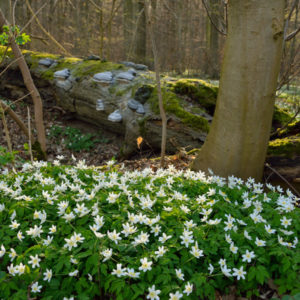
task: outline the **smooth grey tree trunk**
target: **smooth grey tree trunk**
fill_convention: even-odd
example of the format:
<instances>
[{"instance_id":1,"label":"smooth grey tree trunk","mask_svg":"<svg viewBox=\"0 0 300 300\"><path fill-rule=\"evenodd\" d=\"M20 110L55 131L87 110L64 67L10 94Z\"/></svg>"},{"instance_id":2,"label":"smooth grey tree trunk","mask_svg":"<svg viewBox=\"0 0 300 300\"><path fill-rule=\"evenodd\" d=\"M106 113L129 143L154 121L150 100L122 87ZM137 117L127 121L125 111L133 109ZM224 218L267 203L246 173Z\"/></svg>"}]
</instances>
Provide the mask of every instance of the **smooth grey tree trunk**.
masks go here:
<instances>
[{"instance_id":1,"label":"smooth grey tree trunk","mask_svg":"<svg viewBox=\"0 0 300 300\"><path fill-rule=\"evenodd\" d=\"M214 117L210 131L203 147L191 166L193 170L200 170L207 171L210 167L217 175L226 176L233 175L244 178L252 177L261 180L270 132L277 81L282 53L283 31L285 0L229 0L228 5L228 31L222 68L219 93Z\"/></svg>"}]
</instances>

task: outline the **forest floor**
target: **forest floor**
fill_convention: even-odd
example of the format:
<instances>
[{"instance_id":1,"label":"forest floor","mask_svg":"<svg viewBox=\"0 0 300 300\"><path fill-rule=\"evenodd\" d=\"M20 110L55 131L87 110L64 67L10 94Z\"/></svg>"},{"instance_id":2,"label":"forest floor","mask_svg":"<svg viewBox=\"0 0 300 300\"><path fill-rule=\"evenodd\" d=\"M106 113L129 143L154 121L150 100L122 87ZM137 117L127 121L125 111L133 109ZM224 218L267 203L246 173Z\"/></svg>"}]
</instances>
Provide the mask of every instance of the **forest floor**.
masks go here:
<instances>
[{"instance_id":1,"label":"forest floor","mask_svg":"<svg viewBox=\"0 0 300 300\"><path fill-rule=\"evenodd\" d=\"M160 167L159 153L156 153L150 149L143 149L143 142L140 150L130 160L118 161L118 154L123 142L123 137L114 134L82 121L78 120L72 115L55 106L51 106L44 109L44 122L46 127L48 156L48 161L54 161L59 154L64 156L63 164L74 164L74 160L72 156L79 160L85 160L86 164L98 166L104 165L113 158L118 162L123 163L126 170L134 170L141 169L148 167L152 168L154 171ZM300 156L288 159L278 157L266 159L272 169L266 166L264 173L264 182L269 182L296 191L300 194ZM27 148L28 141L26 137L12 119L7 116L7 122L13 150L18 152L18 156L21 160L28 160L30 157ZM184 170L188 168L190 164L195 157L195 153L191 154L187 154L183 149L177 153L166 157L165 166L172 165L176 168ZM17 103L13 109L27 125L27 104L21 103ZM7 143L3 134L0 135L0 146L6 147ZM33 116L33 107L29 105L31 112L31 116ZM1 121L0 129L3 133L3 126Z\"/></svg>"}]
</instances>

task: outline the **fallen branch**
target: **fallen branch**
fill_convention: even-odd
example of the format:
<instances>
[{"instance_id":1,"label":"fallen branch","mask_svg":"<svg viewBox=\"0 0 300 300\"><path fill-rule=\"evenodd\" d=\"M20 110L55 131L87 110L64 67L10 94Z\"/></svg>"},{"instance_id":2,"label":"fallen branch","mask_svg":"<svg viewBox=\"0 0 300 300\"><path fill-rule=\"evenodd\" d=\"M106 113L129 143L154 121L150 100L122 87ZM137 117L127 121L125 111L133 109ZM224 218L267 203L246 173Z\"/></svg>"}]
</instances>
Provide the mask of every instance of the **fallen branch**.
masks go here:
<instances>
[{"instance_id":1,"label":"fallen branch","mask_svg":"<svg viewBox=\"0 0 300 300\"><path fill-rule=\"evenodd\" d=\"M267 163L265 163L265 166L268 168L279 177L297 194L300 198L300 193L284 178L277 170L273 168Z\"/></svg>"}]
</instances>

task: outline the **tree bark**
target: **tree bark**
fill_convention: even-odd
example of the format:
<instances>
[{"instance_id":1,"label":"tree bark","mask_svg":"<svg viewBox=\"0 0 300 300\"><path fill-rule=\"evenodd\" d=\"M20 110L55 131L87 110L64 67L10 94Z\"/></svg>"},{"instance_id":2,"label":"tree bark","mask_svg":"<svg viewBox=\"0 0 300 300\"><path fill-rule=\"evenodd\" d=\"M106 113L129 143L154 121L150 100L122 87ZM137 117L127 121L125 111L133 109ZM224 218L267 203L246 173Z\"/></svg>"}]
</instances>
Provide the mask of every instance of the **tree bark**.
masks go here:
<instances>
[{"instance_id":1,"label":"tree bark","mask_svg":"<svg viewBox=\"0 0 300 300\"><path fill-rule=\"evenodd\" d=\"M215 174L223 176L234 175L245 179L251 177L260 180L262 176L263 168L266 155L271 125L277 81L282 53L284 10L285 0L249 0L245 1L237 0L230 0L228 4L228 36L226 42L224 59L222 68L219 93L214 117L210 131L204 145L191 166L192 170L201 170L206 171L211 168Z\"/></svg>"},{"instance_id":2,"label":"tree bark","mask_svg":"<svg viewBox=\"0 0 300 300\"><path fill-rule=\"evenodd\" d=\"M34 105L35 126L36 126L38 141L42 150L44 158L46 158L46 140L44 124L43 117L43 106L41 98L39 93L34 83L32 78L28 67L23 55L22 54L20 49L13 38L11 38L10 43L13 53L17 61L26 87L31 94ZM0 27L7 23L5 17L0 8Z\"/></svg>"}]
</instances>

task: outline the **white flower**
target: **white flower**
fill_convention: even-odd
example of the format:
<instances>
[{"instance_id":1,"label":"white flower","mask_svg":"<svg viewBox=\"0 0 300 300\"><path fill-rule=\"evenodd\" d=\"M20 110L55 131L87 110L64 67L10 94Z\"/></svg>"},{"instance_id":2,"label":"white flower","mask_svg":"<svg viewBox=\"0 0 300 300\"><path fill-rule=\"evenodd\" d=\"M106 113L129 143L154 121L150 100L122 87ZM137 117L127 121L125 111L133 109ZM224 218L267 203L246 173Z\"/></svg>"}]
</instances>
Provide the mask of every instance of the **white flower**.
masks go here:
<instances>
[{"instance_id":1,"label":"white flower","mask_svg":"<svg viewBox=\"0 0 300 300\"><path fill-rule=\"evenodd\" d=\"M5 209L5 205L4 204L0 204L0 212L1 212Z\"/></svg>"},{"instance_id":2,"label":"white flower","mask_svg":"<svg viewBox=\"0 0 300 300\"><path fill-rule=\"evenodd\" d=\"M115 229L114 231L111 232L107 231L107 234L108 238L115 242L117 244L119 243L117 242L123 238L120 237L120 233L117 233Z\"/></svg>"},{"instance_id":3,"label":"white flower","mask_svg":"<svg viewBox=\"0 0 300 300\"><path fill-rule=\"evenodd\" d=\"M117 264L117 268L113 270L114 271L110 274L115 275L118 277L125 276L126 274L126 268L123 268L122 270L122 264Z\"/></svg>"},{"instance_id":4,"label":"white flower","mask_svg":"<svg viewBox=\"0 0 300 300\"><path fill-rule=\"evenodd\" d=\"M155 251L156 257L157 258L162 257L167 251L164 246L159 246L157 251Z\"/></svg>"},{"instance_id":5,"label":"white flower","mask_svg":"<svg viewBox=\"0 0 300 300\"><path fill-rule=\"evenodd\" d=\"M291 226L292 219L288 219L284 216L280 221L281 221L281 225L285 227L286 229L290 224Z\"/></svg>"},{"instance_id":6,"label":"white flower","mask_svg":"<svg viewBox=\"0 0 300 300\"><path fill-rule=\"evenodd\" d=\"M276 232L276 230L275 229L271 229L271 226L269 225L265 225L265 231L266 229L267 233L272 234Z\"/></svg>"},{"instance_id":7,"label":"white flower","mask_svg":"<svg viewBox=\"0 0 300 300\"><path fill-rule=\"evenodd\" d=\"M178 300L183 297L183 293L182 295L181 293L177 291L175 294L171 293L169 295L169 300Z\"/></svg>"},{"instance_id":8,"label":"white flower","mask_svg":"<svg viewBox=\"0 0 300 300\"><path fill-rule=\"evenodd\" d=\"M137 228L133 226L132 226L128 223L124 224L122 224L123 228L123 231L122 232L125 236L126 237L131 234L135 233L137 230Z\"/></svg>"},{"instance_id":9,"label":"white flower","mask_svg":"<svg viewBox=\"0 0 300 300\"><path fill-rule=\"evenodd\" d=\"M2 243L0 253L0 258L4 256L6 252L6 250L4 246L3 245Z\"/></svg>"},{"instance_id":10,"label":"white flower","mask_svg":"<svg viewBox=\"0 0 300 300\"><path fill-rule=\"evenodd\" d=\"M160 227L158 224L154 227L151 227L151 233L154 233L154 236L156 236L160 233L161 229L161 225Z\"/></svg>"},{"instance_id":11,"label":"white flower","mask_svg":"<svg viewBox=\"0 0 300 300\"><path fill-rule=\"evenodd\" d=\"M39 255L34 255L36 256L30 256L31 260L27 262L30 264L32 264L32 268L39 267L40 267L39 262L42 260L37 256Z\"/></svg>"},{"instance_id":12,"label":"white flower","mask_svg":"<svg viewBox=\"0 0 300 300\"><path fill-rule=\"evenodd\" d=\"M69 273L70 278L71 277L74 277L78 275L79 271L77 270L74 271Z\"/></svg>"},{"instance_id":13,"label":"white flower","mask_svg":"<svg viewBox=\"0 0 300 300\"><path fill-rule=\"evenodd\" d=\"M262 247L266 245L266 242L263 240L261 240L256 237L255 243L258 247Z\"/></svg>"},{"instance_id":14,"label":"white flower","mask_svg":"<svg viewBox=\"0 0 300 300\"><path fill-rule=\"evenodd\" d=\"M222 268L221 266L221 270L223 274L227 277L231 277L233 275L230 274L231 270L230 268L229 270L225 264Z\"/></svg>"},{"instance_id":15,"label":"white flower","mask_svg":"<svg viewBox=\"0 0 300 300\"><path fill-rule=\"evenodd\" d=\"M208 269L210 274L212 274L214 270L213 264L212 266L210 263Z\"/></svg>"},{"instance_id":16,"label":"white flower","mask_svg":"<svg viewBox=\"0 0 300 300\"><path fill-rule=\"evenodd\" d=\"M12 229L16 229L20 226L19 222L18 224L16 220L12 220L12 221L11 225L8 226Z\"/></svg>"},{"instance_id":17,"label":"white flower","mask_svg":"<svg viewBox=\"0 0 300 300\"><path fill-rule=\"evenodd\" d=\"M39 226L39 228L36 224L34 227L35 228L30 228L27 232L26 230L27 235L29 235L33 237L33 238L38 237L40 237L40 234L43 232L42 227L43 226Z\"/></svg>"},{"instance_id":18,"label":"white flower","mask_svg":"<svg viewBox=\"0 0 300 300\"><path fill-rule=\"evenodd\" d=\"M88 272L88 277L89 281L93 281L93 278L91 274L89 273Z\"/></svg>"},{"instance_id":19,"label":"white flower","mask_svg":"<svg viewBox=\"0 0 300 300\"><path fill-rule=\"evenodd\" d=\"M49 234L51 234L56 233L57 229L55 225L52 225L49 229Z\"/></svg>"},{"instance_id":20,"label":"white flower","mask_svg":"<svg viewBox=\"0 0 300 300\"><path fill-rule=\"evenodd\" d=\"M185 286L185 290L182 292L185 293L187 296L192 293L193 289L193 285L188 282Z\"/></svg>"},{"instance_id":21,"label":"white flower","mask_svg":"<svg viewBox=\"0 0 300 300\"><path fill-rule=\"evenodd\" d=\"M40 292L42 287L43 286L39 286L38 283L39 282L35 282L33 285L32 283L31 290L34 294L35 293Z\"/></svg>"},{"instance_id":22,"label":"white flower","mask_svg":"<svg viewBox=\"0 0 300 300\"><path fill-rule=\"evenodd\" d=\"M44 239L43 241L43 245L48 246L50 245L53 239L53 236L50 237L48 234L47 239Z\"/></svg>"},{"instance_id":23,"label":"white flower","mask_svg":"<svg viewBox=\"0 0 300 300\"><path fill-rule=\"evenodd\" d=\"M9 274L12 274L10 275L15 276L18 272L18 267L17 266L13 266L13 264L11 264L11 265L7 267Z\"/></svg>"},{"instance_id":24,"label":"white flower","mask_svg":"<svg viewBox=\"0 0 300 300\"><path fill-rule=\"evenodd\" d=\"M249 252L249 250L246 250L246 253L242 255L242 260L243 262L247 261L249 263L251 262L252 258L256 257L255 256L254 252L252 251Z\"/></svg>"},{"instance_id":25,"label":"white flower","mask_svg":"<svg viewBox=\"0 0 300 300\"><path fill-rule=\"evenodd\" d=\"M45 275L44 280L49 282L50 282L50 281L52 278L52 270L46 269L46 272L43 273L44 277Z\"/></svg>"},{"instance_id":26,"label":"white flower","mask_svg":"<svg viewBox=\"0 0 300 300\"><path fill-rule=\"evenodd\" d=\"M221 259L220 258L219 263L221 267L221 268L225 266L226 264L226 259Z\"/></svg>"},{"instance_id":27,"label":"white flower","mask_svg":"<svg viewBox=\"0 0 300 300\"><path fill-rule=\"evenodd\" d=\"M247 272L243 271L243 266L241 266L240 269L233 268L233 273L232 275L238 278L236 279L238 280L242 279L240 278L245 279L245 275L246 273Z\"/></svg>"},{"instance_id":28,"label":"white flower","mask_svg":"<svg viewBox=\"0 0 300 300\"><path fill-rule=\"evenodd\" d=\"M187 247L190 246L188 245L194 242L192 232L186 231L184 231L182 235L180 237L182 241L181 240L181 244L184 244L186 248Z\"/></svg>"},{"instance_id":29,"label":"white flower","mask_svg":"<svg viewBox=\"0 0 300 300\"><path fill-rule=\"evenodd\" d=\"M17 255L16 251L12 248L10 249L11 251L9 255L10 259L11 257L11 263L17 256Z\"/></svg>"},{"instance_id":30,"label":"white flower","mask_svg":"<svg viewBox=\"0 0 300 300\"><path fill-rule=\"evenodd\" d=\"M229 234L225 234L225 239L227 243L231 244L232 242L231 236Z\"/></svg>"},{"instance_id":31,"label":"white flower","mask_svg":"<svg viewBox=\"0 0 300 300\"><path fill-rule=\"evenodd\" d=\"M24 274L25 270L25 268L26 266L21 263L15 267L16 273L20 274L18 275Z\"/></svg>"},{"instance_id":32,"label":"white flower","mask_svg":"<svg viewBox=\"0 0 300 300\"><path fill-rule=\"evenodd\" d=\"M144 272L148 271L146 270L150 270L152 269L151 264L152 266L152 261L148 261L147 258L143 258L141 259L140 260L141 264L143 264L139 267L139 271L140 270Z\"/></svg>"},{"instance_id":33,"label":"white flower","mask_svg":"<svg viewBox=\"0 0 300 300\"><path fill-rule=\"evenodd\" d=\"M70 260L70 262L74 264L78 264L79 261L78 260L71 257Z\"/></svg>"},{"instance_id":34,"label":"white flower","mask_svg":"<svg viewBox=\"0 0 300 300\"><path fill-rule=\"evenodd\" d=\"M17 234L17 237L21 242L24 238L23 234L22 236L22 231L19 231Z\"/></svg>"},{"instance_id":35,"label":"white flower","mask_svg":"<svg viewBox=\"0 0 300 300\"><path fill-rule=\"evenodd\" d=\"M197 258L199 258L205 255L203 255L203 250L199 250L197 241L195 244L195 246L193 246L191 251L190 252L191 254Z\"/></svg>"},{"instance_id":36,"label":"white flower","mask_svg":"<svg viewBox=\"0 0 300 300\"><path fill-rule=\"evenodd\" d=\"M134 269L130 268L127 268L127 273L126 271L127 276L131 277L132 278L138 278L140 274L140 272L135 272Z\"/></svg>"},{"instance_id":37,"label":"white flower","mask_svg":"<svg viewBox=\"0 0 300 300\"><path fill-rule=\"evenodd\" d=\"M223 222L226 224L226 228L225 226L224 229L225 231L232 230L234 226L233 223L233 221L229 220L227 222Z\"/></svg>"},{"instance_id":38,"label":"white flower","mask_svg":"<svg viewBox=\"0 0 300 300\"><path fill-rule=\"evenodd\" d=\"M134 244L135 246L139 244L147 244L149 241L149 235L148 233L144 233L143 230L140 235L136 237L135 238L133 242L133 246Z\"/></svg>"},{"instance_id":39,"label":"white flower","mask_svg":"<svg viewBox=\"0 0 300 300\"><path fill-rule=\"evenodd\" d=\"M247 240L252 240L252 238L246 230L244 230L244 234L245 238L249 239Z\"/></svg>"},{"instance_id":40,"label":"white flower","mask_svg":"<svg viewBox=\"0 0 300 300\"><path fill-rule=\"evenodd\" d=\"M158 300L161 298L158 296L161 292L160 290L156 290L155 287L155 285L152 285L154 286L148 288L149 293L146 298L152 300Z\"/></svg>"},{"instance_id":41,"label":"white flower","mask_svg":"<svg viewBox=\"0 0 300 300\"><path fill-rule=\"evenodd\" d=\"M159 236L159 242L164 243L173 236L167 236L164 232L160 238Z\"/></svg>"},{"instance_id":42,"label":"white flower","mask_svg":"<svg viewBox=\"0 0 300 300\"><path fill-rule=\"evenodd\" d=\"M103 262L104 262L110 259L112 255L113 251L112 253L112 249L107 249L101 252L101 253L104 257Z\"/></svg>"},{"instance_id":43,"label":"white flower","mask_svg":"<svg viewBox=\"0 0 300 300\"><path fill-rule=\"evenodd\" d=\"M237 253L238 249L239 248L235 246L234 243L231 243L230 246L230 251L235 254Z\"/></svg>"},{"instance_id":44,"label":"white flower","mask_svg":"<svg viewBox=\"0 0 300 300\"><path fill-rule=\"evenodd\" d=\"M184 274L183 274L181 269L175 269L176 275L180 280L184 280Z\"/></svg>"}]
</instances>

